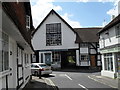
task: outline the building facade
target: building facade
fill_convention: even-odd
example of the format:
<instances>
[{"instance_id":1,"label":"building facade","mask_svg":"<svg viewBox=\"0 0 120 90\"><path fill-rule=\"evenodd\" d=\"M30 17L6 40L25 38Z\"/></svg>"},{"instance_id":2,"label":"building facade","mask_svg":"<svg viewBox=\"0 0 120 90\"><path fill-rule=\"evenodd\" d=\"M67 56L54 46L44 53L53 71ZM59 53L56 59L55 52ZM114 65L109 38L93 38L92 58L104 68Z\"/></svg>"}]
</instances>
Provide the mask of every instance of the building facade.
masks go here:
<instances>
[{"instance_id":1,"label":"building facade","mask_svg":"<svg viewBox=\"0 0 120 90\"><path fill-rule=\"evenodd\" d=\"M27 2L4 2L0 3L0 15L2 15L2 17L0 19L1 23L0 28L0 89L4 89L8 90L10 88L14 89L18 89L23 88L30 79L31 73L30 67L31 63L31 54L33 54L33 51L31 43L31 32L34 28L32 24L31 10L30 6L30 2L29 1Z\"/></svg>"},{"instance_id":2,"label":"building facade","mask_svg":"<svg viewBox=\"0 0 120 90\"><path fill-rule=\"evenodd\" d=\"M99 42L99 37L97 35L98 31L102 28L76 28L74 29L77 34L77 37L75 43L78 43L79 47L79 57L78 55L79 59L77 63L77 66L88 66L92 68L100 67L101 69L101 56L99 48L99 44L98 40Z\"/></svg>"},{"instance_id":3,"label":"building facade","mask_svg":"<svg viewBox=\"0 0 120 90\"><path fill-rule=\"evenodd\" d=\"M115 18L107 25L100 31L99 32L100 37L99 41L100 47L100 51L102 55L102 68L101 75L106 76L113 78L119 77L118 76L118 70L119 66L118 68L118 63L120 60L120 36L119 38L120 34L120 14Z\"/></svg>"},{"instance_id":4,"label":"building facade","mask_svg":"<svg viewBox=\"0 0 120 90\"><path fill-rule=\"evenodd\" d=\"M94 34L95 37L96 39L97 37L97 42L95 41L92 42L92 41L89 42L84 40L81 36L79 32L81 29L79 30L78 28L77 30L72 28L64 19L53 10L50 11L50 12L44 19L37 28L33 34L32 43L33 47L36 52L36 61L32 61L35 62L39 62L46 63L52 65L53 68L72 68L78 66L89 66L89 67L93 64L91 64L90 56L89 56L90 54L94 56L92 57L91 55L91 58L95 58L94 62L94 66L97 66L96 62L97 64L96 58L98 58L99 57L95 54L98 54L98 39L97 32L100 28L95 29L95 30L93 29L95 32L96 33L90 33L92 30L91 28L88 32L84 33L80 33L86 35L84 34L89 33L92 35L91 36ZM85 48L79 46L82 46L82 43L87 43L87 47ZM83 41L81 42L77 42L76 40L78 39L83 39ZM88 47L88 46L90 46L89 50ZM84 31L83 28L82 31ZM90 50L92 51L89 51Z\"/></svg>"}]
</instances>

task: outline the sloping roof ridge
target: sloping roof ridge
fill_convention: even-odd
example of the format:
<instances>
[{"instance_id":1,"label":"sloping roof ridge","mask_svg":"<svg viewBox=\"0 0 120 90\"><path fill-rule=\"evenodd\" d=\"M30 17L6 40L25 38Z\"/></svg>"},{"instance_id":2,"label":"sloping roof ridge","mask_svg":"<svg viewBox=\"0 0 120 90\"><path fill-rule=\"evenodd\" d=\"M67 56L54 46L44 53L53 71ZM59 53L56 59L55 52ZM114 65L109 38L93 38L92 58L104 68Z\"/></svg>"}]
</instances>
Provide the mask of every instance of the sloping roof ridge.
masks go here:
<instances>
[{"instance_id":1,"label":"sloping roof ridge","mask_svg":"<svg viewBox=\"0 0 120 90\"><path fill-rule=\"evenodd\" d=\"M63 18L56 12L54 11L56 10L52 9L43 20L38 26L33 33L32 36L34 36L34 35L37 31L39 28L49 16L51 13L55 13L66 25L67 23L67 26L71 29L72 29L73 32L76 33L74 30Z\"/></svg>"},{"instance_id":2,"label":"sloping roof ridge","mask_svg":"<svg viewBox=\"0 0 120 90\"><path fill-rule=\"evenodd\" d=\"M117 16L112 20L102 29L97 33L99 33L103 32L108 29L117 24L118 22L119 24L120 18L120 14Z\"/></svg>"}]
</instances>

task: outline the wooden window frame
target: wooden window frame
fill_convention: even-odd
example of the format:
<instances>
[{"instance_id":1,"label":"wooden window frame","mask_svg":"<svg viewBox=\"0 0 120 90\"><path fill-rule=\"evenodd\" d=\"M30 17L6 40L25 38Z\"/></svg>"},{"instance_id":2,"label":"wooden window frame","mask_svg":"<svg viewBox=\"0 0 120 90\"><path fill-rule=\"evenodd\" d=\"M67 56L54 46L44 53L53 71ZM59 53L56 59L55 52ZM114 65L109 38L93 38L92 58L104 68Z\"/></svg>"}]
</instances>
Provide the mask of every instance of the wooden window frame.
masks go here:
<instances>
[{"instance_id":1,"label":"wooden window frame","mask_svg":"<svg viewBox=\"0 0 120 90\"><path fill-rule=\"evenodd\" d=\"M46 46L55 46L62 45L62 41L61 30L61 23L54 23L50 24L46 24Z\"/></svg>"}]
</instances>

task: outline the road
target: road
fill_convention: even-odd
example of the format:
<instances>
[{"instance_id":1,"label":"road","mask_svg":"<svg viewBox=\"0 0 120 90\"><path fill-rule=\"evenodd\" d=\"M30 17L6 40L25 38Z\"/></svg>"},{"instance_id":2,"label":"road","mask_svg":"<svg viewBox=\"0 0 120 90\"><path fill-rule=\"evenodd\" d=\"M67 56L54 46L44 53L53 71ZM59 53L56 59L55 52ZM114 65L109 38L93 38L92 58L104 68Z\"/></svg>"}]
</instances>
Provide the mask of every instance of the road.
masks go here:
<instances>
[{"instance_id":1,"label":"road","mask_svg":"<svg viewBox=\"0 0 120 90\"><path fill-rule=\"evenodd\" d=\"M46 78L49 78L59 89L59 90L63 89L67 90L68 89L72 89L77 90L75 89L86 90L97 90L95 89L106 90L106 89L109 90L107 89L111 90L115 90L115 89L111 87L101 83L93 80L90 78L88 77L91 75L95 75L100 73L87 73L73 72L65 72L59 71L55 71L48 77Z\"/></svg>"}]
</instances>

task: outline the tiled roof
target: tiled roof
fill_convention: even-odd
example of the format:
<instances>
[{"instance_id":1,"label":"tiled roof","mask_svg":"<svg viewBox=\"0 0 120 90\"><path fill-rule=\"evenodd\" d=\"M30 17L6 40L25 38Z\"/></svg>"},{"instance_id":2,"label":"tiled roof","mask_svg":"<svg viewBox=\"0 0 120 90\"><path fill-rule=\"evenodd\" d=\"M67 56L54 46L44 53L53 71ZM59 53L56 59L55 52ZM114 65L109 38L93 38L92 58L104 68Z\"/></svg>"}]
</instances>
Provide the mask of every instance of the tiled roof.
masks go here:
<instances>
[{"instance_id":1,"label":"tiled roof","mask_svg":"<svg viewBox=\"0 0 120 90\"><path fill-rule=\"evenodd\" d=\"M98 42L99 40L99 36L97 36L98 31L103 28L74 28L74 30L77 34L76 41L75 40L76 43L87 42Z\"/></svg>"}]
</instances>

